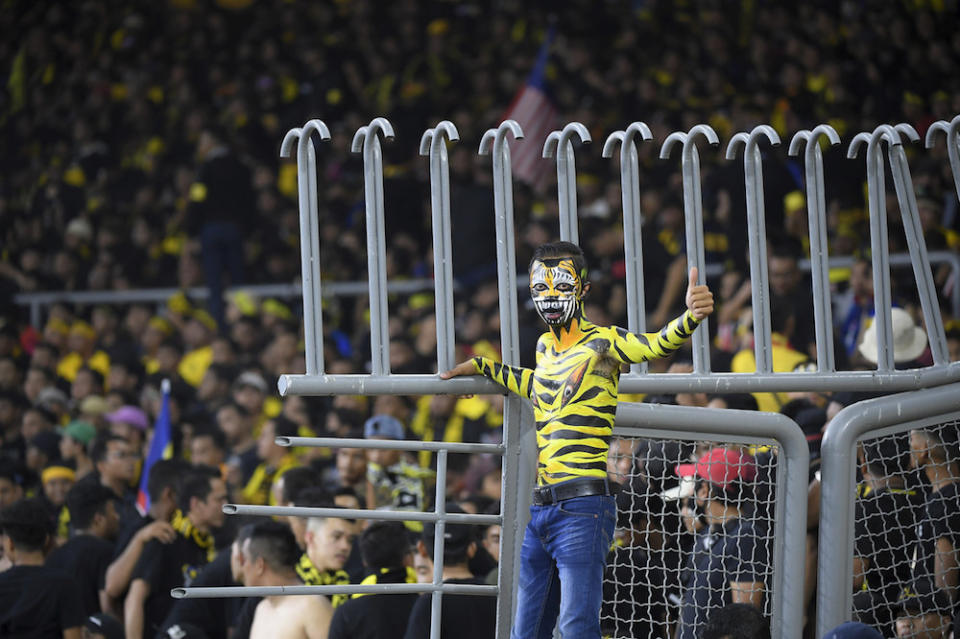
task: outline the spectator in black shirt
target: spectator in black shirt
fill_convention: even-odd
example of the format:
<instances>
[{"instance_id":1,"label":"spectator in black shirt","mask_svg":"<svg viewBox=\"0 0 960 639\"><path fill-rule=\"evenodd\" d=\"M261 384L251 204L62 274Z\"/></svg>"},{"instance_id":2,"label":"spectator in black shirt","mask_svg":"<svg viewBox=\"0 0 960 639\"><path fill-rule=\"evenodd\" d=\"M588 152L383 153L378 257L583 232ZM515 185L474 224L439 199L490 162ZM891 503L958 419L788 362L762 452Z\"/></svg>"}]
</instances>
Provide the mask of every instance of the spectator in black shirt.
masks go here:
<instances>
[{"instance_id":1,"label":"spectator in black shirt","mask_svg":"<svg viewBox=\"0 0 960 639\"><path fill-rule=\"evenodd\" d=\"M16 502L0 511L0 531L4 555L12 560L14 567L0 573L0 637L28 637L42 639L80 639L84 616L78 584L73 577L51 566L44 566L44 551L50 540L48 510L38 499L28 499Z\"/></svg>"},{"instance_id":2,"label":"spectator in black shirt","mask_svg":"<svg viewBox=\"0 0 960 639\"><path fill-rule=\"evenodd\" d=\"M171 524L178 533L173 542L166 544L157 539L150 540L146 545L133 571L131 585L124 604L125 627L128 639L138 639L151 636L157 631L172 606L171 589L188 584L196 577L199 569L213 559L215 551L211 529L221 526L225 515L221 510L227 501L226 486L215 469L197 470L186 478L181 486L179 498L181 511L175 515Z\"/></svg>"},{"instance_id":3,"label":"spectator in black shirt","mask_svg":"<svg viewBox=\"0 0 960 639\"><path fill-rule=\"evenodd\" d=\"M914 580L920 587L920 582L927 581L931 591L939 589L946 591L952 601L956 601L960 570L960 485L960 453L957 442L957 428L955 424L947 424L939 427L911 430L910 435L911 458L913 466L922 469L930 484L930 491L926 497L917 532L917 541L914 559Z\"/></svg>"},{"instance_id":4,"label":"spectator in black shirt","mask_svg":"<svg viewBox=\"0 0 960 639\"><path fill-rule=\"evenodd\" d=\"M465 595L444 595L443 600L440 635L441 639L493 639L496 631L496 597ZM446 523L444 534L444 562L442 575L443 583L483 585L484 581L471 573L468 567L469 561L477 551L477 535L472 525ZM432 595L426 594L418 597L411 612L404 639L427 639L430 635ZM436 524L428 522L423 525L423 532L417 546L417 553L432 557ZM463 512L454 504L448 504L447 512Z\"/></svg>"},{"instance_id":5,"label":"spectator in black shirt","mask_svg":"<svg viewBox=\"0 0 960 639\"><path fill-rule=\"evenodd\" d=\"M105 577L105 592L110 599L120 600L118 605L122 608L122 602L126 595L133 570L147 542L156 539L163 543L170 543L176 538L176 532L169 522L177 509L178 487L181 478L190 464L180 460L158 460L150 469L148 478L147 491L150 498L150 506L146 515L122 522L122 526L115 545L113 561L107 569Z\"/></svg>"},{"instance_id":6,"label":"spectator in black shirt","mask_svg":"<svg viewBox=\"0 0 960 639\"><path fill-rule=\"evenodd\" d=\"M678 639L689 639L699 635L699 626L705 623L709 609L733 603L746 603L759 607L763 605L766 589L765 580L770 564L766 532L756 519L748 516L758 470L753 457L736 449L716 447L702 455L695 464L680 464L675 470L680 477L697 477L696 499L698 508L704 513L707 526L698 533L683 579L684 588L680 609L680 623L677 633Z\"/></svg>"},{"instance_id":7,"label":"spectator in black shirt","mask_svg":"<svg viewBox=\"0 0 960 639\"><path fill-rule=\"evenodd\" d=\"M729 604L711 614L704 629L700 635L701 639L721 639L737 637L735 639L770 639L770 633L769 622L758 608L748 604Z\"/></svg>"},{"instance_id":8,"label":"spectator in black shirt","mask_svg":"<svg viewBox=\"0 0 960 639\"><path fill-rule=\"evenodd\" d=\"M893 632L891 608L896 601L904 585L909 583L911 578L910 559L903 551L913 547L916 541L916 523L923 501L922 494L906 486L904 475L908 470L910 459L908 443L905 436L899 435L868 441L863 446L862 482L856 502L853 599L855 619L884 631L885 636L891 636Z\"/></svg>"},{"instance_id":9,"label":"spectator in black shirt","mask_svg":"<svg viewBox=\"0 0 960 639\"><path fill-rule=\"evenodd\" d=\"M120 525L115 505L116 497L110 489L97 482L91 477L78 482L67 494L66 504L71 515L72 535L64 545L50 553L46 562L48 566L61 570L73 576L78 582L84 612L87 616L102 612L113 612L104 590L104 575L113 555L114 546L112 542Z\"/></svg>"},{"instance_id":10,"label":"spectator in black shirt","mask_svg":"<svg viewBox=\"0 0 960 639\"><path fill-rule=\"evenodd\" d=\"M94 440L91 451L91 457L101 483L111 489L119 500L117 506L121 521L131 521L139 516L135 503L135 495L132 486L137 474L137 463L141 455L122 437L104 432Z\"/></svg>"},{"instance_id":11,"label":"spectator in black shirt","mask_svg":"<svg viewBox=\"0 0 960 639\"><path fill-rule=\"evenodd\" d=\"M414 604L419 597L415 594L384 594L380 595L356 595L335 610L327 639L391 639L396 636L398 628L406 628ZM406 527L400 522L378 522L371 525L362 533L359 543L362 559L369 575L361 583L365 584L402 583L416 583L416 578L412 571L411 548L407 541Z\"/></svg>"},{"instance_id":12,"label":"spectator in black shirt","mask_svg":"<svg viewBox=\"0 0 960 639\"><path fill-rule=\"evenodd\" d=\"M921 582L916 589L906 587L897 604L895 627L895 634L884 635L915 639L946 639L950 636L951 624L951 617L949 612L951 604L946 591L938 590L931 591L928 583Z\"/></svg>"}]
</instances>

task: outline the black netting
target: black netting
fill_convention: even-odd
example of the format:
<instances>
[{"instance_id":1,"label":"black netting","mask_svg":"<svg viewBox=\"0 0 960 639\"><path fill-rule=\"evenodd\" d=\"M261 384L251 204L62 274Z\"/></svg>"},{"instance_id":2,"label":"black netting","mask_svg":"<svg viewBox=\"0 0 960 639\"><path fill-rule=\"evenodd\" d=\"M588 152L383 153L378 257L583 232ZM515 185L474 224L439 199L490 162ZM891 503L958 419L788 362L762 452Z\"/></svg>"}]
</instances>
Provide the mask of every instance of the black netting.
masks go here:
<instances>
[{"instance_id":1,"label":"black netting","mask_svg":"<svg viewBox=\"0 0 960 639\"><path fill-rule=\"evenodd\" d=\"M624 487L618 498L618 519L615 541L606 567L601 625L605 637L697 637L712 611L731 602L730 586L763 588L757 595L767 616L771 611L770 589L773 585L773 543L777 453L775 447L753 447L659 439L616 439L611 447L610 467ZM700 465L700 469L722 481L724 472L746 477L734 480L724 492L705 486L695 478L679 479L676 469L679 464L695 464L708 460L713 466ZM697 504L697 489L708 494L714 505ZM748 468L754 459L755 475Z\"/></svg>"}]
</instances>

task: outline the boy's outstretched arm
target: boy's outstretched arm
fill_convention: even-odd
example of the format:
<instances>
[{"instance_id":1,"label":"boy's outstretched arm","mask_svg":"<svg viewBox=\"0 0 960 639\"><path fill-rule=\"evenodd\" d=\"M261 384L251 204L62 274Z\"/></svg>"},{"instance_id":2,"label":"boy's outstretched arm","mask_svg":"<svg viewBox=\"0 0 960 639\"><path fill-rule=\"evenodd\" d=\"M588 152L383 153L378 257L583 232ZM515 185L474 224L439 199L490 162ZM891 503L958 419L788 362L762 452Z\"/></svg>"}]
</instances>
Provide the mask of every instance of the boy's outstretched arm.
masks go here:
<instances>
[{"instance_id":1,"label":"boy's outstretched arm","mask_svg":"<svg viewBox=\"0 0 960 639\"><path fill-rule=\"evenodd\" d=\"M485 357L474 357L459 364L452 369L438 374L443 379L449 379L453 377L480 374L498 383L509 391L521 396L529 398L531 394L533 375L533 370L520 367L511 367Z\"/></svg>"}]
</instances>

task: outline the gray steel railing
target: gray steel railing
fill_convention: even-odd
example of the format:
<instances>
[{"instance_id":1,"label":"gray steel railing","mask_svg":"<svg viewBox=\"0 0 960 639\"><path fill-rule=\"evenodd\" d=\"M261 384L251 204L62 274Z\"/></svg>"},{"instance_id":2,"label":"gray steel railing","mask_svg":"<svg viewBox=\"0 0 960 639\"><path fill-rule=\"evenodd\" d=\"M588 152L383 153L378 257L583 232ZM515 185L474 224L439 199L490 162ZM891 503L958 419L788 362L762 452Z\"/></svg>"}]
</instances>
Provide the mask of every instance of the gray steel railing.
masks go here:
<instances>
[{"instance_id":1,"label":"gray steel railing","mask_svg":"<svg viewBox=\"0 0 960 639\"><path fill-rule=\"evenodd\" d=\"M647 375L640 366L621 378L621 392L740 392L934 389L847 409L827 430L824 486L831 484L824 524L836 531L847 511L828 516L832 502L848 504L850 492L834 478L851 476L850 436L843 424L895 419L890 411L936 411L955 399L957 388L942 386L960 380L960 362L947 362L944 331L930 268L933 259L944 259L960 274L960 258L926 254L911 179L900 136L917 137L910 127L884 125L854 138L849 155L866 143L877 324L880 344L876 371L835 371L827 268L838 259L827 256L824 181L819 137L838 143L836 133L826 125L796 134L790 146L792 155L806 142L805 159L818 365L816 373L773 373L763 218L762 157L757 144L763 136L775 145L780 141L768 126L735 135L726 152L732 160L737 145L743 141L756 347L756 374L713 374L705 326L693 336L694 373L678 375ZM436 510L426 513L336 510L340 516L435 521L441 533L445 522L502 523L503 529L498 585L485 590L442 584L443 534L436 535L434 583L420 586L321 586L262 591L268 594L355 592L432 592L432 639L438 636L443 593L498 594L497 637L509 636L521 544L536 455L531 404L510 394L505 400L503 445L281 438L281 445L340 446L438 451ZM353 151L363 153L367 219L372 375L324 375L320 340L318 248L312 240L318 224L314 202L300 202L304 274L302 285L305 321L315 325L305 333L306 351L314 363L308 375L282 375L277 386L282 395L503 393L502 387L480 377L441 380L437 375L390 374L387 324L382 160L378 132L392 138L392 127L379 117L354 136ZM780 446L773 586L773 636L795 638L801 636L806 510L807 445L799 426L779 414L622 404L617 409L615 433L630 436L656 436L742 442L771 439ZM910 256L935 365L908 371L894 370L889 269L893 261L887 253L882 151L886 143ZM518 123L509 120L483 134L479 151L492 156L502 353L505 364L519 364L517 277L509 137L522 138ZM445 144L458 138L455 127L445 120L423 135L420 150L430 161L437 301L438 365L442 370L453 360L448 183ZM500 516L456 515L444 512L446 461L448 452L483 451L504 455ZM688 260L705 277L699 152L693 140L700 135L716 147L720 139L704 124L672 134L662 143L661 158L667 158L673 145L680 144ZM578 240L573 137L587 143L591 138L583 124L571 123L547 137L542 155L557 158L560 238ZM614 143L621 142L621 178L625 216L638 217L639 178L633 136L649 137L645 124L638 122L608 138L603 154L610 157ZM308 126L290 132L306 150L298 153L301 198L315 199ZM642 267L639 246L626 246L630 300L642 298ZM323 509L230 506L228 513L311 516L333 513ZM246 589L185 589L176 591L176 596L246 596L256 591ZM936 125L946 131L951 165L957 176L957 121ZM834 566L827 568L821 555L821 573L848 565L848 549L829 548ZM823 602L823 620L842 617L843 599ZM639 242L637 219L625 223L627 243ZM643 318L632 308L631 329L641 330Z\"/></svg>"}]
</instances>

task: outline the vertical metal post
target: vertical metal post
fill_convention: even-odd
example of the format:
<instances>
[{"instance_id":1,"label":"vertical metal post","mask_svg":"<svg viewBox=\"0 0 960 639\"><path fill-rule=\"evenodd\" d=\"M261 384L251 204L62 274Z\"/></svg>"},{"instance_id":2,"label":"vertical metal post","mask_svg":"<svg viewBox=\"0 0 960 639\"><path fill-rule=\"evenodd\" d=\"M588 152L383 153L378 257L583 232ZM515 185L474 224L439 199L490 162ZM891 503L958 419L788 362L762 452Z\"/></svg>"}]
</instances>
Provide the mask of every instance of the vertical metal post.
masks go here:
<instances>
[{"instance_id":1,"label":"vertical metal post","mask_svg":"<svg viewBox=\"0 0 960 639\"><path fill-rule=\"evenodd\" d=\"M386 252L385 243L382 154L378 131L382 132L385 139L393 139L394 133L391 125L385 118L379 117L372 120L369 125L359 128L353 139L352 152L363 152L367 238L367 255L369 272L371 353L373 375L389 375L389 340L385 258Z\"/></svg>"},{"instance_id":2,"label":"vertical metal post","mask_svg":"<svg viewBox=\"0 0 960 639\"><path fill-rule=\"evenodd\" d=\"M937 131L943 131L946 137L946 141L948 156L958 198L960 198L960 115L957 115L948 123L942 120L934 123L928 128L926 135L925 144L926 148L932 148L934 137Z\"/></svg>"},{"instance_id":3,"label":"vertical metal post","mask_svg":"<svg viewBox=\"0 0 960 639\"><path fill-rule=\"evenodd\" d=\"M811 131L800 131L793 137L789 150L789 156L798 155L801 144L806 143L804 158L810 253L817 351L817 372L832 372L836 370L830 297L825 189L822 154L819 143L820 137L826 137L832 145L838 145L841 139L830 125L819 125Z\"/></svg>"},{"instance_id":4,"label":"vertical metal post","mask_svg":"<svg viewBox=\"0 0 960 639\"><path fill-rule=\"evenodd\" d=\"M437 455L435 498L435 512L439 517L435 525L433 554L434 568L433 581L434 585L440 585L443 581L445 530L446 522L444 518L446 497L447 450L438 450ZM430 639L440 639L442 604L442 592L438 590L432 593Z\"/></svg>"},{"instance_id":5,"label":"vertical metal post","mask_svg":"<svg viewBox=\"0 0 960 639\"><path fill-rule=\"evenodd\" d=\"M891 144L888 148L889 161L897 195L909 251L919 295L932 356L935 365L943 365L949 363L949 356L946 343L946 338L939 306L936 289L932 274L917 203L908 161L903 146ZM913 142L919 142L919 136L915 129L908 124L899 124L894 128Z\"/></svg>"},{"instance_id":6,"label":"vertical metal post","mask_svg":"<svg viewBox=\"0 0 960 639\"><path fill-rule=\"evenodd\" d=\"M446 140L459 141L458 129L449 121L445 120L425 132L421 140L420 155L429 155L433 244L438 371L446 371L454 366L455 335L454 331L451 223L449 169Z\"/></svg>"},{"instance_id":7,"label":"vertical metal post","mask_svg":"<svg viewBox=\"0 0 960 639\"><path fill-rule=\"evenodd\" d=\"M519 364L518 319L511 166L510 151L506 138L509 133L516 139L522 139L523 133L519 124L512 120L506 120L496 129L488 129L480 141L479 155L492 155L497 247L498 279L501 331L501 350L504 363L515 366ZM510 636L519 559L519 542L522 538L524 519L520 516L519 499L519 487L513 483L519 481L522 460L521 441L521 398L509 393L504 400L503 444L506 451L503 457L501 514L503 518L498 583L500 594L497 605L497 639L505 639Z\"/></svg>"},{"instance_id":8,"label":"vertical metal post","mask_svg":"<svg viewBox=\"0 0 960 639\"><path fill-rule=\"evenodd\" d=\"M877 359L879 371L889 371L894 369L894 359L891 320L891 309L892 305L889 269L889 254L885 194L884 170L880 145L881 139L886 135L889 144L900 144L899 134L889 125L880 125L871 133L862 132L855 136L848 149L848 158L852 159L856 157L861 145L866 144L866 157L868 189L874 293L875 320L877 327Z\"/></svg>"},{"instance_id":9,"label":"vertical metal post","mask_svg":"<svg viewBox=\"0 0 960 639\"><path fill-rule=\"evenodd\" d=\"M675 132L670 134L661 147L660 159L668 159L674 143L682 143L681 163L684 198L684 206L688 267L696 266L698 270L698 283L704 283L706 276L703 237L702 202L699 155L695 142L696 135L701 135L713 146L719 145L719 140L715 131L707 125L700 124L691 128L689 132ZM694 372L698 374L710 373L709 332L706 318L699 329L693 336L693 350Z\"/></svg>"},{"instance_id":10,"label":"vertical metal post","mask_svg":"<svg viewBox=\"0 0 960 639\"><path fill-rule=\"evenodd\" d=\"M575 159L572 141L575 134L583 144L591 142L590 134L584 125L578 122L571 122L564 126L562 130L551 132L546 138L543 149L543 158L550 158L556 156L557 167L558 197L560 228L560 234L561 240L579 244L577 213Z\"/></svg>"},{"instance_id":11,"label":"vertical metal post","mask_svg":"<svg viewBox=\"0 0 960 639\"><path fill-rule=\"evenodd\" d=\"M765 218L763 192L762 163L758 144L760 137L766 137L772 145L777 146L781 143L779 137L772 127L761 125L754 128L750 134L744 132L738 133L728 143L726 155L728 160L735 159L737 144L744 143L744 165L751 280L752 284L752 304L756 371L762 373L772 373L772 345L769 300L769 283L766 247Z\"/></svg>"},{"instance_id":12,"label":"vertical metal post","mask_svg":"<svg viewBox=\"0 0 960 639\"><path fill-rule=\"evenodd\" d=\"M621 143L620 158L621 191L624 231L625 271L628 323L628 329L634 333L642 333L646 331L646 317L643 272L642 229L642 215L640 207L639 180L639 162L635 140L638 136L642 140L650 140L654 137L644 122L633 122L625 130L611 133L606 140L602 153L603 158L611 158L617 142ZM630 369L633 374L642 374L647 372L647 362L632 364Z\"/></svg>"},{"instance_id":13,"label":"vertical metal post","mask_svg":"<svg viewBox=\"0 0 960 639\"><path fill-rule=\"evenodd\" d=\"M324 370L321 287L319 260L318 205L317 200L318 196L316 178L316 156L311 137L314 130L322 140L330 140L329 130L321 120L312 119L301 128L291 129L283 139L280 152L281 157L289 157L294 140L297 140L298 195L301 245L302 290L304 311L305 352L307 375L323 374Z\"/></svg>"}]
</instances>

